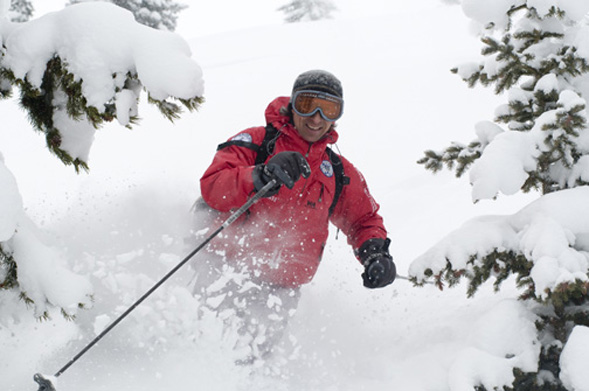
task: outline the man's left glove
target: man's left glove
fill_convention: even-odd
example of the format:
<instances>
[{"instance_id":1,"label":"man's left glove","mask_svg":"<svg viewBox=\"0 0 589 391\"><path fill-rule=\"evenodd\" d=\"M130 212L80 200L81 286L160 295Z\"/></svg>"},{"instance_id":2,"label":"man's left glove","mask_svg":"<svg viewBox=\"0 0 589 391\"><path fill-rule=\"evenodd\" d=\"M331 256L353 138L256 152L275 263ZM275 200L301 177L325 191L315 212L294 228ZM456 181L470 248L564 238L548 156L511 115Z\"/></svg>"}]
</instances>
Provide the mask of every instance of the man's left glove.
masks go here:
<instances>
[{"instance_id":1,"label":"man's left glove","mask_svg":"<svg viewBox=\"0 0 589 391\"><path fill-rule=\"evenodd\" d=\"M384 287L392 283L396 276L396 268L393 259L388 250L390 243L390 239L373 238L368 240L358 249L356 254L359 258L366 269L362 275L365 288L379 288Z\"/></svg>"}]
</instances>

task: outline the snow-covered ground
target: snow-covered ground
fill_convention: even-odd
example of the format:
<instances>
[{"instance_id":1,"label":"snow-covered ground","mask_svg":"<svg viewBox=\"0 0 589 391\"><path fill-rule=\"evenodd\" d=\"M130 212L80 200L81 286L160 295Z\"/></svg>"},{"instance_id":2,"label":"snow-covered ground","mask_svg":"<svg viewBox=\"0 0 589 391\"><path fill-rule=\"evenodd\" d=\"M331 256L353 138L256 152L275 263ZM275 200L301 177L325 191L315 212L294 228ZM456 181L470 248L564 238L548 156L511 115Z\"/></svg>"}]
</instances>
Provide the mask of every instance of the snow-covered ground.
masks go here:
<instances>
[{"instance_id":1,"label":"snow-covered ground","mask_svg":"<svg viewBox=\"0 0 589 391\"><path fill-rule=\"evenodd\" d=\"M79 313L76 323L67 322L55 311L50 321L37 322L31 310L0 310L0 389L11 391L34 389L33 373L54 374L98 332L190 252L191 206L199 192L198 179L210 162L217 144L246 127L263 124L265 107L275 96L289 94L295 76L308 69L321 68L334 72L343 82L347 111L338 124L340 152L362 170L378 203L393 240L392 251L400 274L406 275L411 262L466 219L483 214L512 214L534 199L534 195L505 197L472 205L468 178L457 180L447 172L434 176L415 163L426 149L440 149L453 140L467 142L474 138L474 123L491 118L500 98L483 89L470 89L448 69L477 56L480 47L459 7L448 6L436 0L403 3L403 8L373 0L374 13L355 12L352 6L336 20L288 25L272 23L209 35L180 28L204 72L206 101L200 110L170 124L151 107L141 105L142 122L131 131L113 124L98 131L90 156L91 173L77 175L47 152L43 138L31 130L22 111L11 101L0 102L1 119L0 147L5 163L16 178L26 212L43 231L46 243L61 250L62 259L77 273L88 277L94 285L94 307ZM518 317L517 293L508 280L498 295L486 286L473 299L466 299L464 286L441 292L432 286L416 288L401 278L390 287L374 291L362 288L360 267L341 234L337 241L333 232L316 279L304 288L299 310L290 330L302 346L299 355L287 364L284 379L255 375L234 366L229 341L222 337L216 319L196 320L196 304L189 292L190 269L186 267L58 379L58 390L267 390L466 390L474 375L478 349L494 350L500 356L508 345L523 344L532 320Z\"/></svg>"}]
</instances>

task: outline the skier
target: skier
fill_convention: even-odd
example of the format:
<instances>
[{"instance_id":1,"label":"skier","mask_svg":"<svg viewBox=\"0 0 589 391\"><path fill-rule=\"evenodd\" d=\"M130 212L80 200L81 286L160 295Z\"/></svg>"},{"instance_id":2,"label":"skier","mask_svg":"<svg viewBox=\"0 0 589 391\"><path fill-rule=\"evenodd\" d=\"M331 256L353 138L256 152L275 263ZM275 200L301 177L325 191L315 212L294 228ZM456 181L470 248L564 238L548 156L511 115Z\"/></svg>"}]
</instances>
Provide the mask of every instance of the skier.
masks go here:
<instances>
[{"instance_id":1,"label":"skier","mask_svg":"<svg viewBox=\"0 0 589 391\"><path fill-rule=\"evenodd\" d=\"M301 73L295 81L290 97L279 97L270 103L265 112L267 126L246 129L219 146L212 163L201 178L201 202L196 205L221 221L232 211L244 204L250 196L274 179L278 183L243 216L224 231L194 263L197 270L195 294L200 296L205 307L215 312L237 328L245 356L241 363L259 362L268 357L282 336L289 319L296 311L300 286L311 281L319 265L328 235L329 220L344 233L356 256L364 267L363 284L368 288L380 288L393 283L397 270L388 249L390 241L378 210L379 206L370 194L363 176L348 160L332 152L328 145L338 140L335 123L343 113L343 91L340 81L330 73L319 69Z\"/></svg>"}]
</instances>

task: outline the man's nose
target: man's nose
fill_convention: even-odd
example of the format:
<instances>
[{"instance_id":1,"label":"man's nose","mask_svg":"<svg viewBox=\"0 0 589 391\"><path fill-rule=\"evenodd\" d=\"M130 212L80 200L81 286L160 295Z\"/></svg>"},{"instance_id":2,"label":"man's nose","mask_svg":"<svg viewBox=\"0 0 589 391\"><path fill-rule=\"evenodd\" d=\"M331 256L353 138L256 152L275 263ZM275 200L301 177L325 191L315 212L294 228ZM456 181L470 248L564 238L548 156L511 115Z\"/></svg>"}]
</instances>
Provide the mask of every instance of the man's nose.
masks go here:
<instances>
[{"instance_id":1,"label":"man's nose","mask_svg":"<svg viewBox=\"0 0 589 391\"><path fill-rule=\"evenodd\" d=\"M316 123L320 122L322 119L321 115L319 111L316 112L316 113L311 116L312 121Z\"/></svg>"}]
</instances>

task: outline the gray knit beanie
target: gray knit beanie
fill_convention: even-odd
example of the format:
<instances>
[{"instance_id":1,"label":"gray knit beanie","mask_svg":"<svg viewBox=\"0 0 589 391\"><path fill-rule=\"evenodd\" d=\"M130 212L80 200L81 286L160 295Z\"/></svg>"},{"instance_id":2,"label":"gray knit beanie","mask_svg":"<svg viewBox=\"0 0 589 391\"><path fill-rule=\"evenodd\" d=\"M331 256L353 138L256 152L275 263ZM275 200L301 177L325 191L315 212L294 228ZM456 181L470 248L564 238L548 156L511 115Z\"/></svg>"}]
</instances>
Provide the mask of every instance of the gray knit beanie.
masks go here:
<instances>
[{"instance_id":1,"label":"gray knit beanie","mask_svg":"<svg viewBox=\"0 0 589 391\"><path fill-rule=\"evenodd\" d=\"M341 83L333 74L323 70L310 70L299 75L295 81L293 86L292 95L296 92L302 90L308 90L322 92L337 96L338 97L343 99L343 91Z\"/></svg>"}]
</instances>

